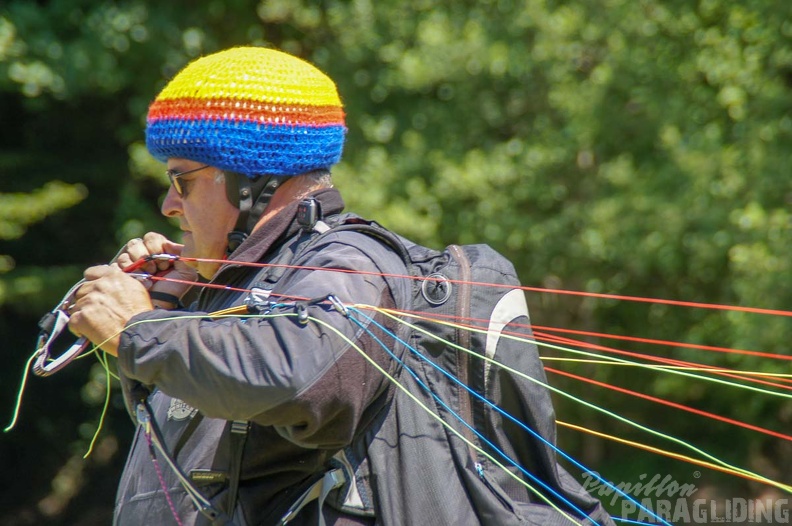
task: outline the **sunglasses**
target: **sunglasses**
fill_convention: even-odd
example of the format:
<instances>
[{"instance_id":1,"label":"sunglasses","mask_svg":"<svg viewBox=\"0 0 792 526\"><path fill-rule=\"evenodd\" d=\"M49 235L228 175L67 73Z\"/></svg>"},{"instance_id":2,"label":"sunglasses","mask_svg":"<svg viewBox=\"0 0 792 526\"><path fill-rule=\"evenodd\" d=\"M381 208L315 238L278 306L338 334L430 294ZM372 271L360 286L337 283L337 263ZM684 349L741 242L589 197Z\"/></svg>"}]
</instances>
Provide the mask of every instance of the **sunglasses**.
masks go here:
<instances>
[{"instance_id":1,"label":"sunglasses","mask_svg":"<svg viewBox=\"0 0 792 526\"><path fill-rule=\"evenodd\" d=\"M211 165L204 165L197 168L181 172L176 172L173 170L167 170L166 174L175 190L181 198L184 194L184 188L180 179L180 178L184 176L204 169L209 167Z\"/></svg>"}]
</instances>

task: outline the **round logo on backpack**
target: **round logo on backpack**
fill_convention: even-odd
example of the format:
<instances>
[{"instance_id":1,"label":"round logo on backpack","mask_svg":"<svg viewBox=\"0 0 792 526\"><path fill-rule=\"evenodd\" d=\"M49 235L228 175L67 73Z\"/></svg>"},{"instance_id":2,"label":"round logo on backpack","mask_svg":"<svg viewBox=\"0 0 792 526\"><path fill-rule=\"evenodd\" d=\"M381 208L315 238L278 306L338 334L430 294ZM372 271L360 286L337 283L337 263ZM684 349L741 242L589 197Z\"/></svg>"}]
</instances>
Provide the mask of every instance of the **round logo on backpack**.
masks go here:
<instances>
[{"instance_id":1,"label":"round logo on backpack","mask_svg":"<svg viewBox=\"0 0 792 526\"><path fill-rule=\"evenodd\" d=\"M421 291L424 298L429 304L436 306L442 305L450 298L452 291L452 284L446 276L440 273L434 273L426 277L421 286Z\"/></svg>"}]
</instances>

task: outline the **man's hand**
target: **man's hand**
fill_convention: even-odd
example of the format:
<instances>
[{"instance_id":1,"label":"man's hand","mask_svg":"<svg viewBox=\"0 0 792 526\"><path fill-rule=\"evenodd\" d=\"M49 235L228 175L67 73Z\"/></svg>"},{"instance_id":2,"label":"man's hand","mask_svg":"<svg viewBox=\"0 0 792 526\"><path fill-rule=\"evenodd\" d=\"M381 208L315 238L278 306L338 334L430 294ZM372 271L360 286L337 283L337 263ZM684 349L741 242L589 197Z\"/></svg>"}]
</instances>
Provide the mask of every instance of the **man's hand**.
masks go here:
<instances>
[{"instance_id":1,"label":"man's hand","mask_svg":"<svg viewBox=\"0 0 792 526\"><path fill-rule=\"evenodd\" d=\"M128 322L134 315L153 309L147 290L138 280L126 274L114 266L102 265L88 268L83 275L87 281L75 292L75 302L69 309L69 328L76 335L85 337L108 353L117 356L120 334Z\"/></svg>"},{"instance_id":2,"label":"man's hand","mask_svg":"<svg viewBox=\"0 0 792 526\"><path fill-rule=\"evenodd\" d=\"M145 282L149 291L162 293L172 296L178 301L191 286L190 282L197 281L197 271L179 260L156 260L147 263L142 267L141 271L169 279ZM112 265L123 270L139 260L150 255L160 254L181 255L183 245L171 241L157 233L151 232L146 234L143 239L139 238L129 241ZM170 309L177 305L164 301L153 299L153 304L157 306Z\"/></svg>"}]
</instances>

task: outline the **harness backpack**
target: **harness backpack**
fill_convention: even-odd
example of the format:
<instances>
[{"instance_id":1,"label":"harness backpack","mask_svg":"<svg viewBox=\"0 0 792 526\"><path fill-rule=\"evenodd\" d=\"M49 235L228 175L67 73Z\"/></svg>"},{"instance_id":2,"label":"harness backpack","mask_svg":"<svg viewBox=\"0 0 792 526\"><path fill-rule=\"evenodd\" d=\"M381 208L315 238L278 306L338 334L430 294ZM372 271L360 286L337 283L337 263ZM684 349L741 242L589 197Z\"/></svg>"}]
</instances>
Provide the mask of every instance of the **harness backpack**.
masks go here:
<instances>
[{"instance_id":1,"label":"harness backpack","mask_svg":"<svg viewBox=\"0 0 792 526\"><path fill-rule=\"evenodd\" d=\"M431 391L433 395L422 394L429 407L448 424L440 440L445 451L411 451L420 459L414 463L427 471L440 467L435 456L451 455L459 488L453 490L454 483L439 476L432 487L435 502L445 502L450 509L438 512L437 523L422 515L420 521L406 508L425 497L423 491L403 482L390 483L377 469L381 456L394 454L388 447L378 447L396 437L410 435L402 422L389 431L385 420L334 456L334 468L308 492L336 509L363 516L376 516L382 524L443 523L442 517L456 517L453 523L472 524L473 517L482 524L569 524L570 515L580 521L587 514L599 524L612 524L600 505L555 461L555 419L544 373L532 336L525 294L511 262L487 245L450 245L440 252L414 243L377 224L350 214L308 224L316 234L295 249L293 260L299 266L299 256L331 233L353 231L371 236L398 254L412 280L410 304L395 307L409 314L397 337L405 344L404 363L413 373L402 372L401 377L411 391ZM559 513L516 479L526 481L568 514ZM471 509L471 518L466 522L461 508ZM467 506L460 506L459 498L468 500ZM411 441L401 447L411 448Z\"/></svg>"},{"instance_id":2,"label":"harness backpack","mask_svg":"<svg viewBox=\"0 0 792 526\"><path fill-rule=\"evenodd\" d=\"M413 401L381 395L375 403L381 405L377 415L348 446L338 453L282 518L280 524L288 524L306 505L318 500L321 526L325 523L320 510L325 504L345 513L375 518L382 526L408 524L562 525L588 516L596 524L614 524L596 501L557 463L555 448L555 417L539 355L533 342L525 294L511 262L487 245L450 245L440 252L411 242L376 223L347 213L322 220L310 199L302 203L297 217L304 231L284 244L260 284L265 291L274 289L284 274L301 265L301 259L330 235L353 231L373 238L400 257L402 268L394 270L388 280L411 278L409 297L397 300L396 308L407 316L390 345L400 349L403 362L399 381L411 395L416 395L446 426L426 417ZM403 466L410 466L421 473L411 481ZM432 502L432 511L421 506L421 502Z\"/></svg>"}]
</instances>

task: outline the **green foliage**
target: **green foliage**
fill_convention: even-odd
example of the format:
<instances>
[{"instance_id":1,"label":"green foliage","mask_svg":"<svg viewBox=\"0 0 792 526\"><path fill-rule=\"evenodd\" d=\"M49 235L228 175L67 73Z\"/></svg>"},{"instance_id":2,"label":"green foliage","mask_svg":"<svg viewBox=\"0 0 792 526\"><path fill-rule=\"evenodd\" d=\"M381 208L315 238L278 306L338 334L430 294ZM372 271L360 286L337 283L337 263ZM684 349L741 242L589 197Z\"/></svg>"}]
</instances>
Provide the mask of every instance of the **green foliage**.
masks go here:
<instances>
[{"instance_id":1,"label":"green foliage","mask_svg":"<svg viewBox=\"0 0 792 526\"><path fill-rule=\"evenodd\" d=\"M52 0L44 10L36 2L9 0L0 10L0 114L15 126L0 130L0 165L3 187L0 209L0 271L8 271L0 281L0 304L7 315L3 326L17 349L28 348L36 332L30 321L48 309L83 266L107 260L124 240L150 230L172 232L172 226L158 215L158 198L167 183L160 165L147 155L141 138L147 104L169 76L195 56L235 44L271 45L310 59L337 80L347 113L349 133L343 161L334 172L350 208L425 244L489 242L513 260L525 285L792 310L792 185L787 171L792 162L792 3L761 0L612 0L322 1L293 0L180 2ZM578 298L537 292L529 296L534 324L790 355L792 324L789 316L771 316ZM681 377L587 364L566 368L585 376L702 407L774 429L788 428L792 417L781 403ZM789 460L775 442L747 433L738 441L719 440L733 429L670 412L663 429L725 453L733 462L783 466ZM777 362L764 358L596 340L603 345L766 372L780 370ZM641 421L657 413L657 407L550 375L551 382ZM564 432L563 440L602 471L627 472L620 448ZM557 411L565 419L608 430L614 423L562 399ZM75 436L76 417L57 424L61 437ZM1 385L13 385L17 370L10 366ZM74 412L81 402L76 394L68 407ZM639 458L647 472L650 455Z\"/></svg>"},{"instance_id":2,"label":"green foliage","mask_svg":"<svg viewBox=\"0 0 792 526\"><path fill-rule=\"evenodd\" d=\"M42 188L29 194L0 194L0 239L17 239L23 235L27 226L40 220L52 213L72 206L86 197L86 189L81 185L67 185L56 180L48 183Z\"/></svg>"},{"instance_id":3,"label":"green foliage","mask_svg":"<svg viewBox=\"0 0 792 526\"><path fill-rule=\"evenodd\" d=\"M0 239L10 240L20 238L25 232L28 226L59 210L70 207L85 198L86 191L83 185L67 185L58 181L52 181L40 189L28 194L6 194L0 193ZM0 254L0 275L11 270L15 264L14 259L8 255ZM0 279L0 306L4 301L6 284Z\"/></svg>"}]
</instances>

